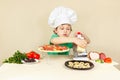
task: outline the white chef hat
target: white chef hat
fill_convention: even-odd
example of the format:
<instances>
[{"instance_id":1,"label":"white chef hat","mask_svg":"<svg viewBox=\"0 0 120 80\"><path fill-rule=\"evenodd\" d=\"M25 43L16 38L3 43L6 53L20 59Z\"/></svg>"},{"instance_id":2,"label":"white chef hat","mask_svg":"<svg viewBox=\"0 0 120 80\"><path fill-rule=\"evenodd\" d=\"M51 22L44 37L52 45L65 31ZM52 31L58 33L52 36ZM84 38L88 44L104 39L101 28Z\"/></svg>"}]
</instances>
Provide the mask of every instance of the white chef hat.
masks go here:
<instances>
[{"instance_id":1,"label":"white chef hat","mask_svg":"<svg viewBox=\"0 0 120 80\"><path fill-rule=\"evenodd\" d=\"M61 6L56 8L51 12L51 13L48 20L48 24L52 27L55 28L60 25L63 24L68 24L72 25L73 23L77 21L77 15L76 14L72 9L68 8L66 8Z\"/></svg>"}]
</instances>

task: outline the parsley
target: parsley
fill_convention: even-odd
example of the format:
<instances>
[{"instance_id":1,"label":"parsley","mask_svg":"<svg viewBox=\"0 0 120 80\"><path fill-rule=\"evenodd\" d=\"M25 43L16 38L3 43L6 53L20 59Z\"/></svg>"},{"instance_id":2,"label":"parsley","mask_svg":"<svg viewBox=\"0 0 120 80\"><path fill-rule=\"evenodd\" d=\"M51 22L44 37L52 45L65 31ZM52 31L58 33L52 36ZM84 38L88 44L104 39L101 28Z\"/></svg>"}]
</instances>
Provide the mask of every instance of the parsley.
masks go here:
<instances>
[{"instance_id":1,"label":"parsley","mask_svg":"<svg viewBox=\"0 0 120 80\"><path fill-rule=\"evenodd\" d=\"M9 58L4 60L3 63L13 63L22 64L21 60L23 60L27 58L26 54L25 53L21 53L18 49L13 55L14 56L10 57Z\"/></svg>"}]
</instances>

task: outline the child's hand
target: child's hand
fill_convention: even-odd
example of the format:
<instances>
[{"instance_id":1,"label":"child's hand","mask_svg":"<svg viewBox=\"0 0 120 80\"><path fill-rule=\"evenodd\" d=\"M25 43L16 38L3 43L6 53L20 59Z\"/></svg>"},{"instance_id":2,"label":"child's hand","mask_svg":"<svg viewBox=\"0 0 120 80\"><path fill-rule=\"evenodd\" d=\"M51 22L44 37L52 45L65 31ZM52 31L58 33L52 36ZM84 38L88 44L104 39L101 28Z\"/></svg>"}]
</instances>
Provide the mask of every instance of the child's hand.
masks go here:
<instances>
[{"instance_id":1,"label":"child's hand","mask_svg":"<svg viewBox=\"0 0 120 80\"><path fill-rule=\"evenodd\" d=\"M86 48L87 44L87 41L85 40L83 40L76 38L75 37L74 42L75 44L83 48Z\"/></svg>"},{"instance_id":2,"label":"child's hand","mask_svg":"<svg viewBox=\"0 0 120 80\"><path fill-rule=\"evenodd\" d=\"M84 35L86 34L80 32L76 32L74 35L74 37L78 37L77 36L79 33L83 38L83 39L87 41L87 45L88 44L90 43L90 39L86 36L88 35Z\"/></svg>"}]
</instances>

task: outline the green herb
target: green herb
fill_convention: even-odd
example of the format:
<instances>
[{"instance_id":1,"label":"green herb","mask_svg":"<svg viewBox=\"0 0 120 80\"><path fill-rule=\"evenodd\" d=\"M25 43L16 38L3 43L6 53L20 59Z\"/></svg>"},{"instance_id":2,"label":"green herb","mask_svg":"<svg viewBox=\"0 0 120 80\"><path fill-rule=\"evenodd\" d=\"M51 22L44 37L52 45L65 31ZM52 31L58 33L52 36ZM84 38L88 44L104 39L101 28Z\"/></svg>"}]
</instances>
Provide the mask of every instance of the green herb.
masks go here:
<instances>
[{"instance_id":1,"label":"green herb","mask_svg":"<svg viewBox=\"0 0 120 80\"><path fill-rule=\"evenodd\" d=\"M22 64L21 60L24 60L26 57L27 59L27 57L25 53L21 53L18 49L13 55L14 56L10 57L9 58L4 60L3 63L13 63Z\"/></svg>"}]
</instances>

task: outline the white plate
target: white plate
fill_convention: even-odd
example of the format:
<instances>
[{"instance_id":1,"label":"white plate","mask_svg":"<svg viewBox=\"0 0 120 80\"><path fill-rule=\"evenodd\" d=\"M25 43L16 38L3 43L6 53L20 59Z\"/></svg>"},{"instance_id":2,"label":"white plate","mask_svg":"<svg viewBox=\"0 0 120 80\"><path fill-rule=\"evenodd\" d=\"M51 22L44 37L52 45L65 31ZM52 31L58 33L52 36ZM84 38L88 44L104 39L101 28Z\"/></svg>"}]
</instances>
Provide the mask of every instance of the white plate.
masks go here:
<instances>
[{"instance_id":1,"label":"white plate","mask_svg":"<svg viewBox=\"0 0 120 80\"><path fill-rule=\"evenodd\" d=\"M22 62L24 64L35 64L41 62L39 60L35 59L35 62L25 62L23 59Z\"/></svg>"}]
</instances>

